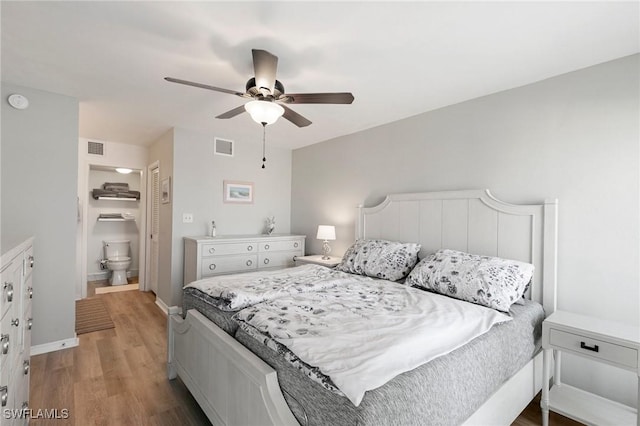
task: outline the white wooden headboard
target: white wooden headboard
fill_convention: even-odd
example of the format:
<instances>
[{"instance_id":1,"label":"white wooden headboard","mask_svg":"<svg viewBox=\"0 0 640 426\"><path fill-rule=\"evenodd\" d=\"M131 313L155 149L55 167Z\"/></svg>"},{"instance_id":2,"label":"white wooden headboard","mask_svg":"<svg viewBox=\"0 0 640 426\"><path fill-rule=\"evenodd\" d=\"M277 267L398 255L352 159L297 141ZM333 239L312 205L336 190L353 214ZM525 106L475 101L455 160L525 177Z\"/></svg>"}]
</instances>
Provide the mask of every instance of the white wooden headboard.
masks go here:
<instances>
[{"instance_id":1,"label":"white wooden headboard","mask_svg":"<svg viewBox=\"0 0 640 426\"><path fill-rule=\"evenodd\" d=\"M447 248L476 254L494 256L532 263L536 267L530 297L543 304L547 316L556 310L557 240L557 199L549 199L540 204L532 205L514 205L497 200L488 190L465 190L457 191L395 194L388 195L382 203L373 207L359 207L359 216L356 231L356 238L383 239L397 241L422 243L421 258L442 248Z\"/></svg>"}]
</instances>

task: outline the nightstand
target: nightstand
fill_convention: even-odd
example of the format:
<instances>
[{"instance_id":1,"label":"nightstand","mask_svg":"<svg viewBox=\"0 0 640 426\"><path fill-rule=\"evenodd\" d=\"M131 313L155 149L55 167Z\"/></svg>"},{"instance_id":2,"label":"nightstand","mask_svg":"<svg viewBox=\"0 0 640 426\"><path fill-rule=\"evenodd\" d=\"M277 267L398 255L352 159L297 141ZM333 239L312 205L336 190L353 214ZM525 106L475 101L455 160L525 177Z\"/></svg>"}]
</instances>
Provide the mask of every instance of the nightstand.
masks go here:
<instances>
[{"instance_id":1,"label":"nightstand","mask_svg":"<svg viewBox=\"0 0 640 426\"><path fill-rule=\"evenodd\" d=\"M307 256L296 256L295 261L296 267L305 264L315 264L328 267L333 268L339 264L342 259L341 257L329 256L329 260L322 259L322 255L311 255Z\"/></svg>"},{"instance_id":2,"label":"nightstand","mask_svg":"<svg viewBox=\"0 0 640 426\"><path fill-rule=\"evenodd\" d=\"M563 311L557 311L543 321L542 347L544 351L543 356L543 380L541 406L544 426L548 426L549 410L553 411L586 424L605 425L640 425L640 418L637 414L637 410L622 404L617 403L561 382L560 362L562 351L628 370L637 374L640 388L640 372L638 359L640 352L640 328L612 321L606 321L591 317ZM553 386L549 387L550 373L552 362L555 357L553 380Z\"/></svg>"}]
</instances>

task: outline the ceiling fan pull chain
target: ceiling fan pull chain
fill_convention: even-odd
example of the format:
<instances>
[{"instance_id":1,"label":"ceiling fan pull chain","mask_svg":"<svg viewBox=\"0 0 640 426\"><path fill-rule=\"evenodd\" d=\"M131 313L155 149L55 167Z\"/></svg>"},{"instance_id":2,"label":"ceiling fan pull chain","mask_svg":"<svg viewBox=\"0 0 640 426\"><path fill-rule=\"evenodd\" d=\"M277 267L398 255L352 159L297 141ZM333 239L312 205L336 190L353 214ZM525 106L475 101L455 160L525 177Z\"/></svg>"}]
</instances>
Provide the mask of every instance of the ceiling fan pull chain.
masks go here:
<instances>
[{"instance_id":1,"label":"ceiling fan pull chain","mask_svg":"<svg viewBox=\"0 0 640 426\"><path fill-rule=\"evenodd\" d=\"M265 155L265 149L266 131L266 127L267 123L265 122L260 123L263 125L263 157L262 162L263 160L262 169L265 169L266 156Z\"/></svg>"}]
</instances>

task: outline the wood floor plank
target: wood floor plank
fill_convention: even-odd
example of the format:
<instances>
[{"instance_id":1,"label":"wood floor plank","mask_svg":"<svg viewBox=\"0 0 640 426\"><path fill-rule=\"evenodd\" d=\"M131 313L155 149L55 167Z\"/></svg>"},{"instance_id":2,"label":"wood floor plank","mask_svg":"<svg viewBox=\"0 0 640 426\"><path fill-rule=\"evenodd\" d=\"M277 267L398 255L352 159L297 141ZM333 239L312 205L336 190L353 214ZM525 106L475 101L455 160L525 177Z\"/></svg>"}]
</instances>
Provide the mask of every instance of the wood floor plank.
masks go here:
<instances>
[{"instance_id":1,"label":"wood floor plank","mask_svg":"<svg viewBox=\"0 0 640 426\"><path fill-rule=\"evenodd\" d=\"M147 425L170 426L206 426L211 424L180 379L169 381L166 377L166 317L155 304L155 296L151 293L129 291L97 295L104 300L116 325L114 329L92 332L79 336L79 347L39 355L31 357L30 407L35 414L40 409L69 409L69 419L54 419L32 418L30 425L35 426L143 426ZM526 408L513 425L518 426L541 425L541 417L538 397ZM575 426L580 424L553 413L550 419L550 426Z\"/></svg>"}]
</instances>

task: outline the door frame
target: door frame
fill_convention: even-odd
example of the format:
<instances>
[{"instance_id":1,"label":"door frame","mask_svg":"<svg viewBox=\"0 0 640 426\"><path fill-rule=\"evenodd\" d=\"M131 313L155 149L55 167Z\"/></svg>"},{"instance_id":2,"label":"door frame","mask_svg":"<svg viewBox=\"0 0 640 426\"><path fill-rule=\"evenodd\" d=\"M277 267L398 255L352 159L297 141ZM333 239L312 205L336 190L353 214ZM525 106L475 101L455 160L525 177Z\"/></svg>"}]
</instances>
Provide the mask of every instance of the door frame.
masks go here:
<instances>
[{"instance_id":1,"label":"door frame","mask_svg":"<svg viewBox=\"0 0 640 426\"><path fill-rule=\"evenodd\" d=\"M152 183L153 170L158 169L158 174L160 171L160 165L159 161L155 161L146 167L146 207L145 224L144 231L145 229L144 244L146 248L144 267L145 276L150 278L149 280L145 280L144 290L149 291L154 290L151 288L150 277L152 276L150 270L151 266L152 244L150 240L152 221L151 214L152 216ZM156 282L156 287L159 285Z\"/></svg>"}]
</instances>

